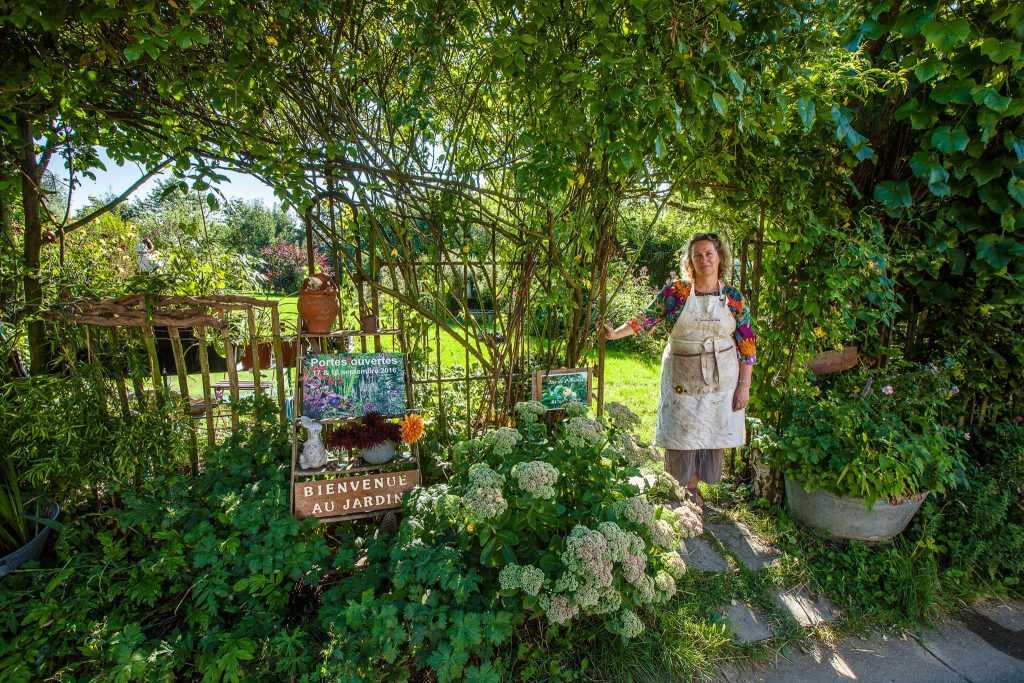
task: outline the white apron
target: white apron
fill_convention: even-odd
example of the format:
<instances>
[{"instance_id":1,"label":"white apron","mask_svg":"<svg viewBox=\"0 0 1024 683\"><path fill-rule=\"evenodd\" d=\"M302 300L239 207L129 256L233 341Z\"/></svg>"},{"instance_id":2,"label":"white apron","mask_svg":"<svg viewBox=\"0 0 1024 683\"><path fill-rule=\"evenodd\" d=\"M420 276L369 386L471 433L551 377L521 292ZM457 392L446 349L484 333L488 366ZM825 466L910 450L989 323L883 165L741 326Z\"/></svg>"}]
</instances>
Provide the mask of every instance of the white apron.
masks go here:
<instances>
[{"instance_id":1,"label":"white apron","mask_svg":"<svg viewBox=\"0 0 1024 683\"><path fill-rule=\"evenodd\" d=\"M745 410L733 411L732 402L739 375L739 364L733 336L736 328L736 319L728 308L724 294L699 296L692 289L674 326L662 357L659 404L657 414L655 444L661 448L684 450L712 449L738 447L745 444Z\"/></svg>"}]
</instances>

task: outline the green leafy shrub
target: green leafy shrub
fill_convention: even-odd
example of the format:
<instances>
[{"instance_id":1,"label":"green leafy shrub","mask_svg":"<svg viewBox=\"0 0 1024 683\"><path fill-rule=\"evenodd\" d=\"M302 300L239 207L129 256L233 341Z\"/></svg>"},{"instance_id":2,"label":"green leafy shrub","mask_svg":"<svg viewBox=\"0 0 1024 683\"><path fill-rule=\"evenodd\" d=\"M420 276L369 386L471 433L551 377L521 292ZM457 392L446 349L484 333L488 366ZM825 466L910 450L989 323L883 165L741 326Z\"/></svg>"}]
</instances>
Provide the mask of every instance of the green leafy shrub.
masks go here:
<instances>
[{"instance_id":1,"label":"green leafy shrub","mask_svg":"<svg viewBox=\"0 0 1024 683\"><path fill-rule=\"evenodd\" d=\"M941 492L963 481L963 433L941 421L948 402L959 392L949 375L957 366L952 362L942 369L932 366L849 373L804 392L789 393L782 408L781 429L769 452L770 461L809 489L823 489L839 495L863 498L868 506L876 499L897 500L927 491Z\"/></svg>"},{"instance_id":2,"label":"green leafy shrub","mask_svg":"<svg viewBox=\"0 0 1024 683\"><path fill-rule=\"evenodd\" d=\"M173 473L151 478L138 493L123 492L124 507L88 515L68 510L56 544L57 557L50 568L10 575L0 587L0 678L8 682L51 679L178 680L185 678L219 681L296 679L316 670L317 639L308 633L306 613L316 605L312 591L331 568L329 547L313 523L296 520L288 513L288 445L284 432L269 417L209 452L203 474L194 478ZM351 568L352 551L335 555ZM273 415L268 405L262 414Z\"/></svg>"},{"instance_id":3,"label":"green leafy shrub","mask_svg":"<svg viewBox=\"0 0 1024 683\"><path fill-rule=\"evenodd\" d=\"M573 629L578 622L595 623L628 641L644 629L640 616L649 606L669 600L686 565L676 551L680 534L699 533L700 520L688 505L674 511L653 504L630 478L638 476L652 452L638 445L623 429L635 423L622 406L609 411L609 421L603 425L584 416L584 407L570 404L566 419L550 426L541 421L544 407L532 402L518 405L519 429L502 427L454 446L451 482L422 489L410 496L396 541L376 575L391 576L392 585L376 595L367 590L358 601L343 602L341 586L325 596L325 611L332 629L331 658L352 662L353 676L391 678L387 668L403 661L434 670L439 680L498 680L504 666L498 652L516 630L534 622L556 632Z\"/></svg>"}]
</instances>

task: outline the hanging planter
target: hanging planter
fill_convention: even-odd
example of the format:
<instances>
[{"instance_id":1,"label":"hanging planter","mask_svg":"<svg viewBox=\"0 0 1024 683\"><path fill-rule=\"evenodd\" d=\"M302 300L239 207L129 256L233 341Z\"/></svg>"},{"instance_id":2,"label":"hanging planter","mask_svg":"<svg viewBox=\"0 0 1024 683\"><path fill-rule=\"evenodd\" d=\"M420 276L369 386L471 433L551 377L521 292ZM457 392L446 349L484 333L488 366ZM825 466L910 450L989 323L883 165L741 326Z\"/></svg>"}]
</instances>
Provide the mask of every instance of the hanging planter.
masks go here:
<instances>
[{"instance_id":1,"label":"hanging planter","mask_svg":"<svg viewBox=\"0 0 1024 683\"><path fill-rule=\"evenodd\" d=\"M308 332L316 334L324 334L332 331L334 323L339 311L339 305L337 297L337 289L329 277L323 274L314 274L305 279L299 294L298 309L306 325Z\"/></svg>"},{"instance_id":2,"label":"hanging planter","mask_svg":"<svg viewBox=\"0 0 1024 683\"><path fill-rule=\"evenodd\" d=\"M272 342L268 341L261 341L256 343L256 359L259 364L259 369L270 369L271 363L273 348ZM241 362L243 370L249 370L253 369L253 350L251 344L246 344L243 348L241 358Z\"/></svg>"}]
</instances>

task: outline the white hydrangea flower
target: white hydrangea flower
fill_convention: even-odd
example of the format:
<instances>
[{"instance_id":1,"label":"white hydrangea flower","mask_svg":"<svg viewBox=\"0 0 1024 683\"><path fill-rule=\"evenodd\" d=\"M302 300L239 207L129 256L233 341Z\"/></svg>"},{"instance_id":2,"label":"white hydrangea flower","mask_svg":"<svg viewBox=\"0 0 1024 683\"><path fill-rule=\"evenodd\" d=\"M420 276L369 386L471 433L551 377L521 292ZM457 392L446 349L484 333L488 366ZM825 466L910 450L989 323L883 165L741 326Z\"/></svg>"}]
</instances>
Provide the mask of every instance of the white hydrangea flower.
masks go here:
<instances>
[{"instance_id":1,"label":"white hydrangea flower","mask_svg":"<svg viewBox=\"0 0 1024 683\"><path fill-rule=\"evenodd\" d=\"M537 596L543 585L544 577L543 571L531 565L523 565L509 564L499 572L499 580L502 590L515 590L519 589L531 596Z\"/></svg>"},{"instance_id":2,"label":"white hydrangea flower","mask_svg":"<svg viewBox=\"0 0 1024 683\"><path fill-rule=\"evenodd\" d=\"M674 578L666 571L659 571L655 577L654 581L655 587L659 594L660 601L667 601L673 598L677 589Z\"/></svg>"},{"instance_id":3,"label":"white hydrangea flower","mask_svg":"<svg viewBox=\"0 0 1024 683\"><path fill-rule=\"evenodd\" d=\"M563 624L572 620L578 613L579 609L567 596L557 594L552 596L543 596L541 605L549 622L556 624Z\"/></svg>"},{"instance_id":4,"label":"white hydrangea flower","mask_svg":"<svg viewBox=\"0 0 1024 683\"><path fill-rule=\"evenodd\" d=\"M601 523L597 526L597 530L604 536L607 542L610 556L613 562L621 562L628 555L630 544L630 537L614 522L607 521Z\"/></svg>"},{"instance_id":5,"label":"white hydrangea flower","mask_svg":"<svg viewBox=\"0 0 1024 683\"><path fill-rule=\"evenodd\" d=\"M583 416L587 414L588 408L584 403L573 400L565 403L561 406L565 413L566 417L571 418Z\"/></svg>"},{"instance_id":6,"label":"white hydrangea flower","mask_svg":"<svg viewBox=\"0 0 1024 683\"><path fill-rule=\"evenodd\" d=\"M513 428L507 427L499 427L498 429L492 430L485 433L481 438L482 443L491 448L493 453L500 457L505 457L511 454L515 446L522 441L523 437L519 431Z\"/></svg>"},{"instance_id":7,"label":"white hydrangea flower","mask_svg":"<svg viewBox=\"0 0 1024 683\"><path fill-rule=\"evenodd\" d=\"M646 567L646 555L630 554L622 562L622 569L623 575L627 582L635 586L639 584L645 573Z\"/></svg>"},{"instance_id":8,"label":"white hydrangea flower","mask_svg":"<svg viewBox=\"0 0 1024 683\"><path fill-rule=\"evenodd\" d=\"M677 579L681 578L686 572L687 568L684 559L680 556L678 552L672 552L665 555L663 559L668 573Z\"/></svg>"},{"instance_id":9,"label":"white hydrangea flower","mask_svg":"<svg viewBox=\"0 0 1024 683\"><path fill-rule=\"evenodd\" d=\"M688 501L683 501L674 511L682 537L689 538L700 536L703 532L703 522L699 507Z\"/></svg>"},{"instance_id":10,"label":"white hydrangea flower","mask_svg":"<svg viewBox=\"0 0 1024 683\"><path fill-rule=\"evenodd\" d=\"M640 423L640 419L630 408L623 404L616 402L610 402L605 404L604 408L609 420L614 427L621 431L628 431L637 427Z\"/></svg>"},{"instance_id":11,"label":"white hydrangea flower","mask_svg":"<svg viewBox=\"0 0 1024 683\"><path fill-rule=\"evenodd\" d=\"M520 422L525 425L534 424L545 414L546 410L545 406L540 401L523 401L515 404L514 410Z\"/></svg>"},{"instance_id":12,"label":"white hydrangea flower","mask_svg":"<svg viewBox=\"0 0 1024 683\"><path fill-rule=\"evenodd\" d=\"M623 512L627 520L639 525L648 525L653 520L654 510L652 506L642 494L626 499Z\"/></svg>"},{"instance_id":13,"label":"white hydrangea flower","mask_svg":"<svg viewBox=\"0 0 1024 683\"><path fill-rule=\"evenodd\" d=\"M504 481L504 477L493 470L485 463L474 463L469 469L468 473L469 485L466 493L463 497L463 502L467 515L471 520L480 521L491 519L500 515L507 509L507 501L503 498L502 488Z\"/></svg>"},{"instance_id":14,"label":"white hydrangea flower","mask_svg":"<svg viewBox=\"0 0 1024 683\"><path fill-rule=\"evenodd\" d=\"M675 531L670 523L664 519L652 520L648 527L651 533L652 539L656 546L666 549L672 549L676 543L676 535Z\"/></svg>"},{"instance_id":15,"label":"white hydrangea flower","mask_svg":"<svg viewBox=\"0 0 1024 683\"><path fill-rule=\"evenodd\" d=\"M611 585L612 579L612 564L606 540L600 532L589 529L583 526L577 525L571 532L566 544L566 549L562 556L564 565L579 576L593 579L603 586Z\"/></svg>"},{"instance_id":16,"label":"white hydrangea flower","mask_svg":"<svg viewBox=\"0 0 1024 683\"><path fill-rule=\"evenodd\" d=\"M616 630L627 640L639 636L644 630L644 625L636 613L629 609L625 609L620 612Z\"/></svg>"},{"instance_id":17,"label":"white hydrangea flower","mask_svg":"<svg viewBox=\"0 0 1024 683\"><path fill-rule=\"evenodd\" d=\"M587 446L598 446L604 439L603 426L598 422L582 416L576 416L568 420L565 427L565 438L569 445L576 448L583 448Z\"/></svg>"},{"instance_id":18,"label":"white hydrangea flower","mask_svg":"<svg viewBox=\"0 0 1024 683\"><path fill-rule=\"evenodd\" d=\"M515 464L511 471L511 475L525 492L537 498L550 499L555 496L554 485L559 476L559 472L555 467L544 461L532 461Z\"/></svg>"}]
</instances>

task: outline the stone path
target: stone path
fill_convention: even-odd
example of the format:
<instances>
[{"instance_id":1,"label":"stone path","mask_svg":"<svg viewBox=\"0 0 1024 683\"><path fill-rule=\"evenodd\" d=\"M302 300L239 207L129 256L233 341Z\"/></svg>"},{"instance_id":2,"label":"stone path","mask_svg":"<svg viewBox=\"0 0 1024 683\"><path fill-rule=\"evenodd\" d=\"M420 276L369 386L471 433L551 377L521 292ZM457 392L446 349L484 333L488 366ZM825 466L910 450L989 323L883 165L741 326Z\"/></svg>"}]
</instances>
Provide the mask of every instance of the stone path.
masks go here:
<instances>
[{"instance_id":1,"label":"stone path","mask_svg":"<svg viewBox=\"0 0 1024 683\"><path fill-rule=\"evenodd\" d=\"M815 640L803 651L777 657L776 662L743 670L728 666L719 671L719 683L812 683L861 681L867 683L1024 683L1024 602L982 602L935 627L912 635L846 640L831 648ZM706 520L705 538L685 539L681 551L691 569L706 572L738 571L740 565L755 573L775 564L782 554L740 522ZM826 596L812 594L806 587L795 587L778 591L771 597L778 609L804 628L811 628L837 620L842 614ZM734 600L719 609L738 643L755 643L771 638L772 625L757 607ZM735 571L711 539L716 540L738 563Z\"/></svg>"}]
</instances>

